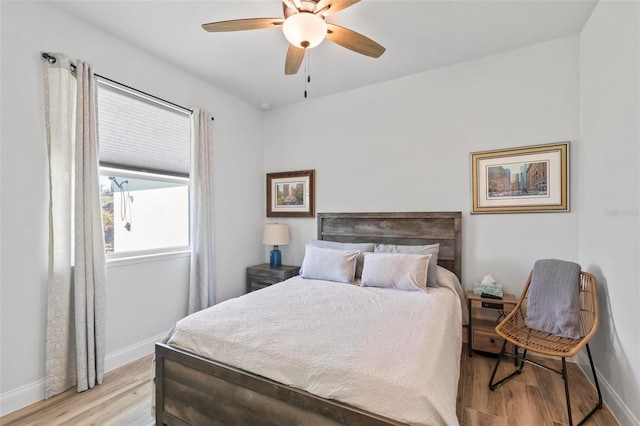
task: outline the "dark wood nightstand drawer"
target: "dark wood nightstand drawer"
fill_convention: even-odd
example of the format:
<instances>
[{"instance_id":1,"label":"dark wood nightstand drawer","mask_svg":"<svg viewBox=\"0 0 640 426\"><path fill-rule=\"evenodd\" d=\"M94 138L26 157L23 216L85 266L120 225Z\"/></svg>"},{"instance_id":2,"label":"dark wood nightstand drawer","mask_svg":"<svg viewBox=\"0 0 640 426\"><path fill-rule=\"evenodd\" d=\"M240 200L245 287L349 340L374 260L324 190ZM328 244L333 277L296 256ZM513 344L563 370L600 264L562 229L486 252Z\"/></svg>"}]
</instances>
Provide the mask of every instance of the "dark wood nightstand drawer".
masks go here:
<instances>
[{"instance_id":1,"label":"dark wood nightstand drawer","mask_svg":"<svg viewBox=\"0 0 640 426\"><path fill-rule=\"evenodd\" d=\"M278 277L258 276L253 275L249 277L249 285L253 291L259 288L263 288L281 281Z\"/></svg>"},{"instance_id":2,"label":"dark wood nightstand drawer","mask_svg":"<svg viewBox=\"0 0 640 426\"><path fill-rule=\"evenodd\" d=\"M286 265L276 268L270 268L268 263L263 264L252 266L247 268L247 272L246 291L249 292L261 289L273 284L283 281L299 274L299 267Z\"/></svg>"}]
</instances>

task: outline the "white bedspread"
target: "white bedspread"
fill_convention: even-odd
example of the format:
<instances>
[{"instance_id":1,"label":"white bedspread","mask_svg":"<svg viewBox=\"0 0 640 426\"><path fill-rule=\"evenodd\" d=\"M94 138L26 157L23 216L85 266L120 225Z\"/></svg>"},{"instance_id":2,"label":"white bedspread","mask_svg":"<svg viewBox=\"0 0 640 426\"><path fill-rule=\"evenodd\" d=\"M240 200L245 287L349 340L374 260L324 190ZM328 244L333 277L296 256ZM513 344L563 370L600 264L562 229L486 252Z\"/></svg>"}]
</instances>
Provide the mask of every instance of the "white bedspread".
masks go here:
<instances>
[{"instance_id":1,"label":"white bedspread","mask_svg":"<svg viewBox=\"0 0 640 426\"><path fill-rule=\"evenodd\" d=\"M302 389L322 397L336 400L406 423L424 425L457 425L456 404L461 346L461 311L459 298L453 288L430 288L425 292L360 287L353 285L295 278L220 304L185 318L177 323L169 344L217 361Z\"/></svg>"}]
</instances>

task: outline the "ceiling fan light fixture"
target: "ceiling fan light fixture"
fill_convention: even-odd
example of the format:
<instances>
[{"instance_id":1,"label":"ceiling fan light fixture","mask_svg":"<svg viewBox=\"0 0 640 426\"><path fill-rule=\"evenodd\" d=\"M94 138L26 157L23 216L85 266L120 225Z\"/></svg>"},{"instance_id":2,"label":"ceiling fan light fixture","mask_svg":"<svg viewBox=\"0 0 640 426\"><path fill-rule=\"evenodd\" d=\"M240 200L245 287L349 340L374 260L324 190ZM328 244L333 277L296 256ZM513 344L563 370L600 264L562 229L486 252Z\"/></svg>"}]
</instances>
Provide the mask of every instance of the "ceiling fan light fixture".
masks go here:
<instances>
[{"instance_id":1,"label":"ceiling fan light fixture","mask_svg":"<svg viewBox=\"0 0 640 426\"><path fill-rule=\"evenodd\" d=\"M320 44L324 39L327 33L327 24L321 16L308 12L300 12L290 16L284 21L283 28L284 35L291 44L297 47L306 48L312 48Z\"/></svg>"}]
</instances>

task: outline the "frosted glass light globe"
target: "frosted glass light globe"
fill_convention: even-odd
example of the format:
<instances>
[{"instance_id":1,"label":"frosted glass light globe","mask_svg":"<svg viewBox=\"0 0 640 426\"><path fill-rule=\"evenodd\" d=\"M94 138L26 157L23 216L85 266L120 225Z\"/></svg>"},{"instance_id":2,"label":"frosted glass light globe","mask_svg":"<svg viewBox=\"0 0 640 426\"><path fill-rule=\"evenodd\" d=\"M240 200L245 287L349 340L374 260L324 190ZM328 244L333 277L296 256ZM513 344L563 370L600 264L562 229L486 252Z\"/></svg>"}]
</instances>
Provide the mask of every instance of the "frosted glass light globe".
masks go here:
<instances>
[{"instance_id":1,"label":"frosted glass light globe","mask_svg":"<svg viewBox=\"0 0 640 426\"><path fill-rule=\"evenodd\" d=\"M302 12L291 15L287 18L283 25L283 32L288 41L294 46L302 48L312 48L320 44L324 39L327 33L327 24L321 16L308 12Z\"/></svg>"}]
</instances>

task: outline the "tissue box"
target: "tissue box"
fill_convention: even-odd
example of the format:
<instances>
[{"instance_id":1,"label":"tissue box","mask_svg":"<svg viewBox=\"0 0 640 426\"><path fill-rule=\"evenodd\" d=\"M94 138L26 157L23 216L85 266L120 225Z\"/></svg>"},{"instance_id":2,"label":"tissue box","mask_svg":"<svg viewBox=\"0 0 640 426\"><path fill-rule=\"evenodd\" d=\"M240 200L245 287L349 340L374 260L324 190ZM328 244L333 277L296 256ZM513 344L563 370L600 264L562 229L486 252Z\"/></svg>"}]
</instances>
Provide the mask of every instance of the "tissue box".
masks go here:
<instances>
[{"instance_id":1,"label":"tissue box","mask_svg":"<svg viewBox=\"0 0 640 426\"><path fill-rule=\"evenodd\" d=\"M498 284L492 284L474 283L474 294L478 295L487 294L498 297L503 297L503 289L502 285Z\"/></svg>"}]
</instances>

